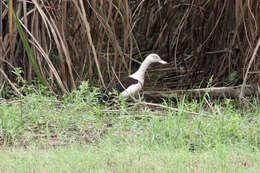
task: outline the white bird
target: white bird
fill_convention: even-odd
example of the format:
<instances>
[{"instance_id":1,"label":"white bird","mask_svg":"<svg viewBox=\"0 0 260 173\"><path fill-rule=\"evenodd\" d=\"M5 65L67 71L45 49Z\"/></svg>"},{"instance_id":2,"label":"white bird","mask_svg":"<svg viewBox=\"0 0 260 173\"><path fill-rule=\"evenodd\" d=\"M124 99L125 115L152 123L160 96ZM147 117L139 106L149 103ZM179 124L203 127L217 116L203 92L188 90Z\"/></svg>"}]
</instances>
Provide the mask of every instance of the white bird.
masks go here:
<instances>
[{"instance_id":1,"label":"white bird","mask_svg":"<svg viewBox=\"0 0 260 173\"><path fill-rule=\"evenodd\" d=\"M110 83L107 88L103 90L101 95L97 96L99 97L99 102L101 103L108 100L109 98L109 93L113 92L113 90L117 91L120 94L125 98L127 98L131 96L133 96L141 90L144 84L144 79L145 73L150 64L153 63L157 62L163 64L167 64L167 62L162 60L159 56L159 55L152 53L154 54L149 54L142 63L138 70L134 73L133 74L126 77L120 78L120 79Z\"/></svg>"}]
</instances>

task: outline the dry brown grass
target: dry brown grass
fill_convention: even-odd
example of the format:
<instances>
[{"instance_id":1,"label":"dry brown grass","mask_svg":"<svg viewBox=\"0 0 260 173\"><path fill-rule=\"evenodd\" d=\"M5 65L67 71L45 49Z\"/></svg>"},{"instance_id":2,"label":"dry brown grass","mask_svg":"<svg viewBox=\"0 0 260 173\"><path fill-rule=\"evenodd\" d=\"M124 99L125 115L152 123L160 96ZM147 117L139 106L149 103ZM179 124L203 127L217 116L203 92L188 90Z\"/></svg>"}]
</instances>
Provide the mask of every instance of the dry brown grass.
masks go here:
<instances>
[{"instance_id":1,"label":"dry brown grass","mask_svg":"<svg viewBox=\"0 0 260 173\"><path fill-rule=\"evenodd\" d=\"M1 0L0 33L0 53L1 57L0 66L1 70L0 77L0 85L9 85L10 81L15 81L16 77L12 72L14 67L20 67L24 70L23 78L30 83L36 77L34 69L25 52L10 11L13 8L27 34L28 39L41 73L47 82L50 89L57 93L65 93L74 88L83 80L89 80L97 86L105 86L110 79L114 78L113 68L119 76L123 73L132 73L138 66L143 56L151 52L159 53L161 57L171 63L166 67L156 66L156 70L150 71L148 81L153 81L157 79L157 86L166 89L183 89L198 86L205 87L210 77L213 76L213 83L218 86L237 85L243 82L245 72L260 35L260 3L256 1L245 0L231 1L210 1L206 0L178 1L139 1L135 0L129 1L82 0L74 1L62 0L40 1L10 1L9 6L6 0ZM249 70L247 82L257 82L257 75L260 81L260 59L258 50ZM153 82L148 82L146 88L153 86Z\"/></svg>"}]
</instances>

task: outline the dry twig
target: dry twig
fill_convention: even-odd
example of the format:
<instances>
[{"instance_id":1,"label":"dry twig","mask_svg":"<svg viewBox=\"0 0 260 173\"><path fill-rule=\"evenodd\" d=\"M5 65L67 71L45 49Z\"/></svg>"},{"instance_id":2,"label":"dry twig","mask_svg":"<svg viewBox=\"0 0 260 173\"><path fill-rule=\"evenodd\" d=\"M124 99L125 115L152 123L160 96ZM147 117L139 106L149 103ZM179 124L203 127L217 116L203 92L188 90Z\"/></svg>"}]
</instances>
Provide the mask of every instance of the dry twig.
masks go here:
<instances>
[{"instance_id":1,"label":"dry twig","mask_svg":"<svg viewBox=\"0 0 260 173\"><path fill-rule=\"evenodd\" d=\"M244 102L244 95L245 89L247 78L249 71L249 70L252 65L252 64L256 57L256 55L260 45L260 39L259 39L255 48L252 56L249 62L246 73L245 74L243 82L239 96L239 98L241 102Z\"/></svg>"}]
</instances>

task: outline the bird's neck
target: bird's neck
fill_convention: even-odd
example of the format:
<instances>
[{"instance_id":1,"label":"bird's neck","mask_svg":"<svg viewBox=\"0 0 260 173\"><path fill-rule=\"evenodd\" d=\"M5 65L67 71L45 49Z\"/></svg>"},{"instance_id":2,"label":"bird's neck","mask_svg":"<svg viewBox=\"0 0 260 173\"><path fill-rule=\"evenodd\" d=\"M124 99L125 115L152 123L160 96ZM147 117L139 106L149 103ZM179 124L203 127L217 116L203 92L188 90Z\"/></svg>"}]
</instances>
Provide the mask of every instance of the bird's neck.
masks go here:
<instances>
[{"instance_id":1,"label":"bird's neck","mask_svg":"<svg viewBox=\"0 0 260 173\"><path fill-rule=\"evenodd\" d=\"M133 77L139 80L143 83L144 79L144 76L147 69L151 63L151 62L146 59L145 59L139 68L135 73L130 76Z\"/></svg>"}]
</instances>

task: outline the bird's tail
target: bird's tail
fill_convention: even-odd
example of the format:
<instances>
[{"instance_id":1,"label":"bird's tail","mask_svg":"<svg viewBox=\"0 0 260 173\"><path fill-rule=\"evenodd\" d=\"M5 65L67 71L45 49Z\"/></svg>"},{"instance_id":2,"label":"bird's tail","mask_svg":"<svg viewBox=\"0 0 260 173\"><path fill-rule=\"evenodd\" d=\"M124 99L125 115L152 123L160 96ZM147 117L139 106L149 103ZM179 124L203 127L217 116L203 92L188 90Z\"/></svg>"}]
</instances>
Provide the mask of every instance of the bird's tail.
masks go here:
<instances>
[{"instance_id":1,"label":"bird's tail","mask_svg":"<svg viewBox=\"0 0 260 173\"><path fill-rule=\"evenodd\" d=\"M109 100L108 94L106 93L102 93L98 94L94 97L96 97L99 104L103 104L107 101Z\"/></svg>"},{"instance_id":2,"label":"bird's tail","mask_svg":"<svg viewBox=\"0 0 260 173\"><path fill-rule=\"evenodd\" d=\"M103 104L110 99L109 98L108 93L106 93L106 89L101 89L98 94L95 95L95 97L97 100L98 104Z\"/></svg>"}]
</instances>

